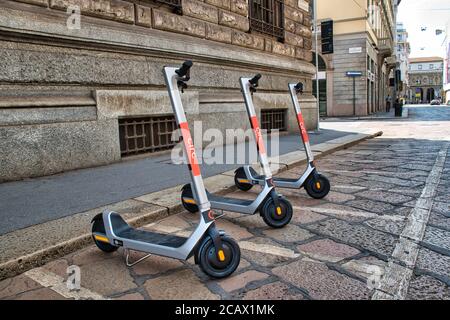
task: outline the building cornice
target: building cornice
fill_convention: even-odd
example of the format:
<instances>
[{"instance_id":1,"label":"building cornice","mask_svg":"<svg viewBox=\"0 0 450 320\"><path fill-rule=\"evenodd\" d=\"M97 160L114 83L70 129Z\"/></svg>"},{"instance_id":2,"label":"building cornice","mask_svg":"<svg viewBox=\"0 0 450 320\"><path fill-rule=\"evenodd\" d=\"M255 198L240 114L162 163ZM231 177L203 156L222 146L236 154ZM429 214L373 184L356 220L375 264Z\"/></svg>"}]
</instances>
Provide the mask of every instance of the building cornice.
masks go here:
<instances>
[{"instance_id":1,"label":"building cornice","mask_svg":"<svg viewBox=\"0 0 450 320\"><path fill-rule=\"evenodd\" d=\"M140 53L144 52L149 55L157 57L163 56L175 59L191 58L208 63L218 63L238 67L244 67L283 72L289 71L295 73L315 74L315 68L311 63L293 58L285 57L245 48L173 33L110 21L100 21L95 18L82 16L81 30L68 30L66 23L68 16L63 12L51 12L43 10L37 13L16 8L3 6L0 12L0 34L7 38L16 38L26 42L32 39L43 42L48 45L66 45L74 47L86 46L92 49L105 49Z\"/></svg>"}]
</instances>

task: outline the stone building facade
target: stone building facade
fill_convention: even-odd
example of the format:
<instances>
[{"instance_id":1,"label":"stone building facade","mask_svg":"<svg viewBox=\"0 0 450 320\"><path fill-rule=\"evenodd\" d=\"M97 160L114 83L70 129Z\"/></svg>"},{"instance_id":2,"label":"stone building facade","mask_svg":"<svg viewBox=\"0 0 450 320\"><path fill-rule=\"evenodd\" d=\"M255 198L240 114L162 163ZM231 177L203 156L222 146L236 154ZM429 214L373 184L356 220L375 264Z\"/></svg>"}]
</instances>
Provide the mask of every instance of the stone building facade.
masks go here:
<instances>
[{"instance_id":1,"label":"stone building facade","mask_svg":"<svg viewBox=\"0 0 450 320\"><path fill-rule=\"evenodd\" d=\"M420 104L425 103L429 103L433 100L442 98L441 94L443 87L444 63L444 59L439 57L423 57L421 58L411 58L409 62L409 73L410 85L409 100L413 103Z\"/></svg>"},{"instance_id":2,"label":"stone building facade","mask_svg":"<svg viewBox=\"0 0 450 320\"><path fill-rule=\"evenodd\" d=\"M318 0L317 16L320 23L329 20L333 20L333 30L334 50L333 54L322 54L319 45L319 64L322 68L321 87L321 115L330 117L351 116L365 116L386 110L386 98L395 96L395 92L389 83L396 65L395 49L396 39L395 35L397 10L402 0L340 0L338 7L335 0ZM348 72L357 72L362 75L354 78L348 76ZM353 90L356 96L354 103ZM319 31L318 38L322 37Z\"/></svg>"},{"instance_id":3,"label":"stone building facade","mask_svg":"<svg viewBox=\"0 0 450 320\"><path fill-rule=\"evenodd\" d=\"M396 51L398 67L397 69L400 70L401 77L399 86L398 91L398 96L403 98L409 102L408 95L410 91L409 86L409 56L411 52L411 48L410 44L408 40L409 35L404 26L400 21L397 25L397 40Z\"/></svg>"},{"instance_id":4,"label":"stone building facade","mask_svg":"<svg viewBox=\"0 0 450 320\"><path fill-rule=\"evenodd\" d=\"M313 130L318 117L310 81L315 70L311 63L311 19L307 0L264 1L240 0L173 0L163 1L141 0L32 0L10 1L0 0L0 172L0 182L53 174L69 170L114 163L131 154L168 149L171 145L166 139L174 128L171 108L162 75L163 65L177 65L188 58L194 61L190 86L183 96L189 122L202 121L203 129L216 128L224 132L228 129L249 128L238 81L240 77L261 73L263 77L255 100L259 114L266 110L282 116L285 130L296 131L296 125L287 90L287 83L302 81L306 84L306 93L300 98L308 127ZM261 11L261 3L278 11L277 15Z\"/></svg>"}]
</instances>

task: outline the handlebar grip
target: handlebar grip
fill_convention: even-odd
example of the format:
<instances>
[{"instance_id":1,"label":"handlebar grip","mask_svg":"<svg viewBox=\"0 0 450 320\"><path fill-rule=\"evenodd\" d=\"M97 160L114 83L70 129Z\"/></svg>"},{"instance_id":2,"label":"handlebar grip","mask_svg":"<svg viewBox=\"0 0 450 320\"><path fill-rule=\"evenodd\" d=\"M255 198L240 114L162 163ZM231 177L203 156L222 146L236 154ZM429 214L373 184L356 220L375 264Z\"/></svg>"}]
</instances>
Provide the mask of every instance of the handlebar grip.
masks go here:
<instances>
[{"instance_id":1,"label":"handlebar grip","mask_svg":"<svg viewBox=\"0 0 450 320\"><path fill-rule=\"evenodd\" d=\"M303 93L303 89L304 89L303 83L299 82L295 87L295 90L299 93Z\"/></svg>"},{"instance_id":2,"label":"handlebar grip","mask_svg":"<svg viewBox=\"0 0 450 320\"><path fill-rule=\"evenodd\" d=\"M255 76L250 80L249 79L250 84L254 85L252 86L257 86L259 81L262 77L262 75L260 74L258 74Z\"/></svg>"},{"instance_id":3,"label":"handlebar grip","mask_svg":"<svg viewBox=\"0 0 450 320\"><path fill-rule=\"evenodd\" d=\"M189 60L184 62L181 68L175 71L176 72L178 76L182 77L186 76L189 72L191 67L193 66L193 62Z\"/></svg>"}]
</instances>

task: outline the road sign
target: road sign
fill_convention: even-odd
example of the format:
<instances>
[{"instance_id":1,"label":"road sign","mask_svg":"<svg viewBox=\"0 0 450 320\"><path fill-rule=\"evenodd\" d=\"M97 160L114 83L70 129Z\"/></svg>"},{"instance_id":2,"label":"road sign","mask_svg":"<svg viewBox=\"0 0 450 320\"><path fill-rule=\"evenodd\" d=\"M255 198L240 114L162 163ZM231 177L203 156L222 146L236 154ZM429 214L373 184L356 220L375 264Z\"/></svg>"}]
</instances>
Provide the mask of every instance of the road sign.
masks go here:
<instances>
[{"instance_id":1,"label":"road sign","mask_svg":"<svg viewBox=\"0 0 450 320\"><path fill-rule=\"evenodd\" d=\"M362 72L358 71L348 71L347 73L346 71L346 76L349 77L360 77L362 76Z\"/></svg>"},{"instance_id":2,"label":"road sign","mask_svg":"<svg viewBox=\"0 0 450 320\"><path fill-rule=\"evenodd\" d=\"M357 116L356 115L356 79L357 77L361 77L363 74L362 72L358 71L347 71L346 74L346 76L352 78L353 80L353 115Z\"/></svg>"},{"instance_id":3,"label":"road sign","mask_svg":"<svg viewBox=\"0 0 450 320\"><path fill-rule=\"evenodd\" d=\"M362 47L351 47L353 48L349 48L349 54L363 53L362 52Z\"/></svg>"}]
</instances>

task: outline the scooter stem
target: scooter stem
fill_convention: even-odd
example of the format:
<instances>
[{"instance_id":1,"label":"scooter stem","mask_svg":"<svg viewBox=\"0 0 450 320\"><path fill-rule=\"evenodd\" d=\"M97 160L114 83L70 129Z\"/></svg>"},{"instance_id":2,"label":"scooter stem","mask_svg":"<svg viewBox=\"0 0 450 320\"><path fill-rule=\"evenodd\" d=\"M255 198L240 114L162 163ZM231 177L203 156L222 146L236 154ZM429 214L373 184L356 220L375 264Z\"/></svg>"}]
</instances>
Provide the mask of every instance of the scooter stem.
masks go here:
<instances>
[{"instance_id":1,"label":"scooter stem","mask_svg":"<svg viewBox=\"0 0 450 320\"><path fill-rule=\"evenodd\" d=\"M291 97L295 110L301 137L307 156L308 162L311 163L314 161L314 156L311 147L309 137L304 120L301 110L297 95L298 89L298 84L289 83L289 89Z\"/></svg>"},{"instance_id":2,"label":"scooter stem","mask_svg":"<svg viewBox=\"0 0 450 320\"><path fill-rule=\"evenodd\" d=\"M195 148L182 103L179 86L179 82L187 82L189 79L189 70L193 63L186 62L181 68L169 67L164 67L164 73L168 87L168 91L177 123L181 131L184 149L190 171L193 186L193 190L197 196L198 205L200 212L209 212L211 208L201 174L198 160Z\"/></svg>"},{"instance_id":3,"label":"scooter stem","mask_svg":"<svg viewBox=\"0 0 450 320\"><path fill-rule=\"evenodd\" d=\"M257 146L260 163L263 169L264 176L268 179L272 179L273 176L270 167L266 150L261 130L253 102L251 93L252 89L255 90L256 86L251 81L259 80L260 76L253 78L241 78L240 81L241 86L247 111L252 127L254 136Z\"/></svg>"}]
</instances>

